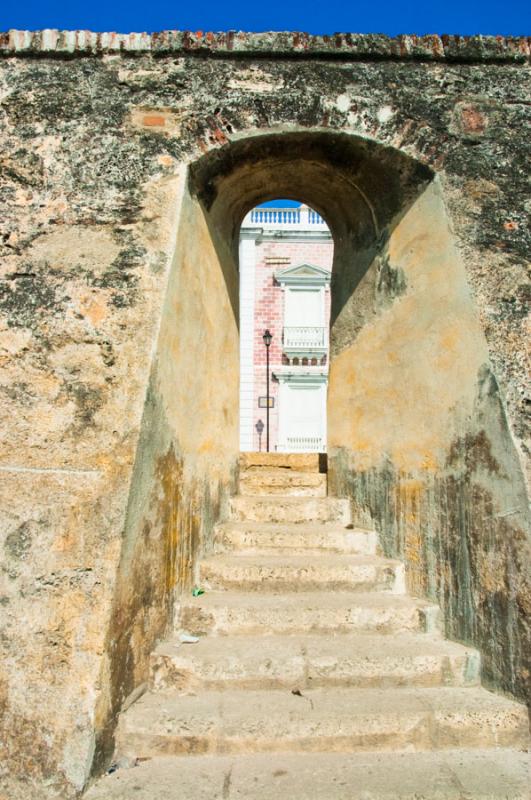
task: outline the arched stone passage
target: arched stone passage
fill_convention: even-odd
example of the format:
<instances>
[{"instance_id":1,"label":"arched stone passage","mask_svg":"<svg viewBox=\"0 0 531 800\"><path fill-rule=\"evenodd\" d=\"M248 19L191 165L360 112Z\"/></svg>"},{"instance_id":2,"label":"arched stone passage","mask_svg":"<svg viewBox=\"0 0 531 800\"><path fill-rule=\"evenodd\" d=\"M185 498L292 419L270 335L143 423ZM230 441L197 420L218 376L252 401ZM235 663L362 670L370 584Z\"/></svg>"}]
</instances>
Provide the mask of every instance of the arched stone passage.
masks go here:
<instances>
[{"instance_id":1,"label":"arched stone passage","mask_svg":"<svg viewBox=\"0 0 531 800\"><path fill-rule=\"evenodd\" d=\"M377 521L385 554L404 558L410 590L437 598L443 609L447 634L477 645L483 653L484 681L525 697L527 624L521 605L526 594L526 574L513 566L526 546L525 486L465 271L456 249L439 182L431 170L398 151L358 137L318 131L251 136L214 151L190 167L190 190L199 200L225 271L235 271L239 225L245 213L257 203L279 196L302 198L326 219L333 233L335 246L332 282L331 365L328 403L329 485L332 492L351 497L358 522ZM512 646L503 647L509 630Z\"/></svg>"},{"instance_id":2,"label":"arched stone passage","mask_svg":"<svg viewBox=\"0 0 531 800\"><path fill-rule=\"evenodd\" d=\"M389 240L397 223L433 179L433 171L399 151L356 136L322 131L271 132L250 136L213 151L193 164L190 170L190 190L200 201L226 275L234 275L237 270L238 237L241 221L251 208L276 196L301 199L319 212L327 221L334 239L334 261L332 278L331 349L333 355L345 347L384 301L383 294L398 290L399 276L381 270ZM233 310L237 313L236 297L232 295ZM329 405L334 408L333 386Z\"/></svg>"},{"instance_id":3,"label":"arched stone passage","mask_svg":"<svg viewBox=\"0 0 531 800\"><path fill-rule=\"evenodd\" d=\"M433 177L433 171L399 151L356 136L326 132L287 132L246 137L228 146L214 151L196 162L191 168L191 188L206 209L209 226L217 241L223 242L222 251L236 261L239 230L242 219L251 208L276 196L304 200L327 220L334 238L334 281L332 320L336 319L399 218Z\"/></svg>"}]
</instances>

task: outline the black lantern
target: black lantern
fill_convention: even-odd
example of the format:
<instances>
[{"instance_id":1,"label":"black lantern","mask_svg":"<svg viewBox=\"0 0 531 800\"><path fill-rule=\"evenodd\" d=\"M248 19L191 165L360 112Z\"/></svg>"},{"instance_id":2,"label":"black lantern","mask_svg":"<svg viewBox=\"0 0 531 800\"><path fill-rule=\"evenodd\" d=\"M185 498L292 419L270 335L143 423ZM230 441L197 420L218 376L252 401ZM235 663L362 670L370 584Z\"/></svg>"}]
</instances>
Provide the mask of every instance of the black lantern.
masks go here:
<instances>
[{"instance_id":1,"label":"black lantern","mask_svg":"<svg viewBox=\"0 0 531 800\"><path fill-rule=\"evenodd\" d=\"M269 349L273 337L268 328L266 329L262 337L266 348L266 450L268 453L270 448L269 435L270 426L269 421L270 396L269 387Z\"/></svg>"}]
</instances>

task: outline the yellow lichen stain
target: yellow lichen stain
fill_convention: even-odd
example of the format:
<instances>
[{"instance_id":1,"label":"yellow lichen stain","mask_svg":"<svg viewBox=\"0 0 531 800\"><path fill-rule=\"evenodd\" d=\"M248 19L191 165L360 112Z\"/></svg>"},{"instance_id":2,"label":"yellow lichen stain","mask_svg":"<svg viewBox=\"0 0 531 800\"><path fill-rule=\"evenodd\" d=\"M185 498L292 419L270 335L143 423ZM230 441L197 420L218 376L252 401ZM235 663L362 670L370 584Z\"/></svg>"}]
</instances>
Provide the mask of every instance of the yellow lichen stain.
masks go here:
<instances>
[{"instance_id":1,"label":"yellow lichen stain","mask_svg":"<svg viewBox=\"0 0 531 800\"><path fill-rule=\"evenodd\" d=\"M399 487L401 498L406 499L406 501L411 501L411 499L419 496L424 490L425 482L417 478L410 478L406 479L402 478L400 480Z\"/></svg>"},{"instance_id":2,"label":"yellow lichen stain","mask_svg":"<svg viewBox=\"0 0 531 800\"><path fill-rule=\"evenodd\" d=\"M462 340L463 335L463 331L459 329L458 323L453 324L450 322L448 326L440 332L438 351L434 360L434 366L443 371L450 371L457 360L458 362L463 354L463 347L466 348L467 342Z\"/></svg>"},{"instance_id":3,"label":"yellow lichen stain","mask_svg":"<svg viewBox=\"0 0 531 800\"><path fill-rule=\"evenodd\" d=\"M481 585L484 592L488 594L494 594L497 592L506 590L505 582L506 578L504 564L505 558L505 554L497 552L480 553L480 560L478 566L478 572L481 578Z\"/></svg>"},{"instance_id":4,"label":"yellow lichen stain","mask_svg":"<svg viewBox=\"0 0 531 800\"><path fill-rule=\"evenodd\" d=\"M178 459L171 448L167 454L159 459L157 465L157 480L160 481L161 491L159 498L157 517L161 528L160 535L163 545L163 583L166 596L170 598L175 590L182 591L190 587L193 576L193 568L202 526L202 512L205 502L204 491L199 488L195 480L187 481L184 471L182 460Z\"/></svg>"},{"instance_id":5,"label":"yellow lichen stain","mask_svg":"<svg viewBox=\"0 0 531 800\"><path fill-rule=\"evenodd\" d=\"M218 447L218 443L211 438L209 438L202 441L198 448L198 451L203 454L204 453L211 453L216 451Z\"/></svg>"},{"instance_id":6,"label":"yellow lichen stain","mask_svg":"<svg viewBox=\"0 0 531 800\"><path fill-rule=\"evenodd\" d=\"M161 537L164 549L163 559L164 581L165 592L170 594L174 590L177 578L177 557L182 519L182 498L181 494L182 484L182 463L177 460L172 448L166 455L159 459L157 467L157 475L162 491L162 496L159 501L158 516L162 524Z\"/></svg>"},{"instance_id":7,"label":"yellow lichen stain","mask_svg":"<svg viewBox=\"0 0 531 800\"><path fill-rule=\"evenodd\" d=\"M406 562L410 570L420 569L423 565L422 544L421 512L425 487L425 483L417 479L407 479L401 478L395 488L396 505L400 510L400 525L404 527L404 553Z\"/></svg>"},{"instance_id":8,"label":"yellow lichen stain","mask_svg":"<svg viewBox=\"0 0 531 800\"><path fill-rule=\"evenodd\" d=\"M419 568L423 565L422 551L422 540L420 535L407 534L405 544L405 560L411 570L415 566Z\"/></svg>"},{"instance_id":9,"label":"yellow lichen stain","mask_svg":"<svg viewBox=\"0 0 531 800\"><path fill-rule=\"evenodd\" d=\"M434 456L433 451L427 451L420 454L420 468L424 471L432 472L436 472L439 468L441 463L441 459Z\"/></svg>"}]
</instances>

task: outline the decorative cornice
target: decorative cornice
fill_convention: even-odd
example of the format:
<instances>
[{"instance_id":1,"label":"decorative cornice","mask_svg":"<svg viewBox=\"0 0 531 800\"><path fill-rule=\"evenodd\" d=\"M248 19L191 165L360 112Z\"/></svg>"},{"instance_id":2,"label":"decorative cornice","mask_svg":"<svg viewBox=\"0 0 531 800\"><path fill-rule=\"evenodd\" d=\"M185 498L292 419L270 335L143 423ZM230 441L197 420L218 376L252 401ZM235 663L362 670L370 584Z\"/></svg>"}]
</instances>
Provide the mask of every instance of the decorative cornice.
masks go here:
<instances>
[{"instance_id":1,"label":"decorative cornice","mask_svg":"<svg viewBox=\"0 0 531 800\"><path fill-rule=\"evenodd\" d=\"M154 33L119 33L46 29L41 31L12 30L0 34L0 56L36 56L77 57L110 54L136 55L148 53L158 56L186 54L220 57L313 58L368 61L375 60L397 60L435 62L441 61L471 63L483 62L514 63L529 61L531 53L531 38L527 36L515 36L403 35L392 38L382 34L339 33L331 35L312 35L300 32L278 32L256 33L241 32L165 31Z\"/></svg>"},{"instance_id":2,"label":"decorative cornice","mask_svg":"<svg viewBox=\"0 0 531 800\"><path fill-rule=\"evenodd\" d=\"M256 240L261 236L262 232L262 228L256 227L258 228L251 228L249 227L245 228L242 226L240 230L240 239L247 239L251 240L252 239Z\"/></svg>"},{"instance_id":3,"label":"decorative cornice","mask_svg":"<svg viewBox=\"0 0 531 800\"><path fill-rule=\"evenodd\" d=\"M272 373L275 378L280 382L286 382L304 384L326 383L328 379L328 370L321 367L305 368L298 369L293 367L275 368Z\"/></svg>"},{"instance_id":4,"label":"decorative cornice","mask_svg":"<svg viewBox=\"0 0 531 800\"><path fill-rule=\"evenodd\" d=\"M264 229L261 230L260 239L265 240L301 241L327 241L331 239L332 235L329 229L322 230L294 229L283 230L279 229ZM244 227L240 228L243 232Z\"/></svg>"}]
</instances>

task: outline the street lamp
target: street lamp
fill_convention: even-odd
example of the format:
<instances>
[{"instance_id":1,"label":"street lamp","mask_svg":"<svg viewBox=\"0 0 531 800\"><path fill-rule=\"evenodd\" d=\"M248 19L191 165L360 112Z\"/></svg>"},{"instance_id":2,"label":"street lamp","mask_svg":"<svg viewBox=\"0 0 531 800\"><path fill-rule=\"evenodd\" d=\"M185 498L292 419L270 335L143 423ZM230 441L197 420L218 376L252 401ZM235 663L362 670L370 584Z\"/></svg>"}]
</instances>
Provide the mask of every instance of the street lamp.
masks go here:
<instances>
[{"instance_id":1,"label":"street lamp","mask_svg":"<svg viewBox=\"0 0 531 800\"><path fill-rule=\"evenodd\" d=\"M264 424L263 422L260 418L256 423L255 427L258 434L259 440L259 450L261 453L262 447L262 435L264 428Z\"/></svg>"},{"instance_id":2,"label":"street lamp","mask_svg":"<svg viewBox=\"0 0 531 800\"><path fill-rule=\"evenodd\" d=\"M269 349L273 336L267 328L262 336L266 349L266 451L269 452L270 446L269 431L270 433L269 416L270 403L269 382Z\"/></svg>"}]
</instances>

